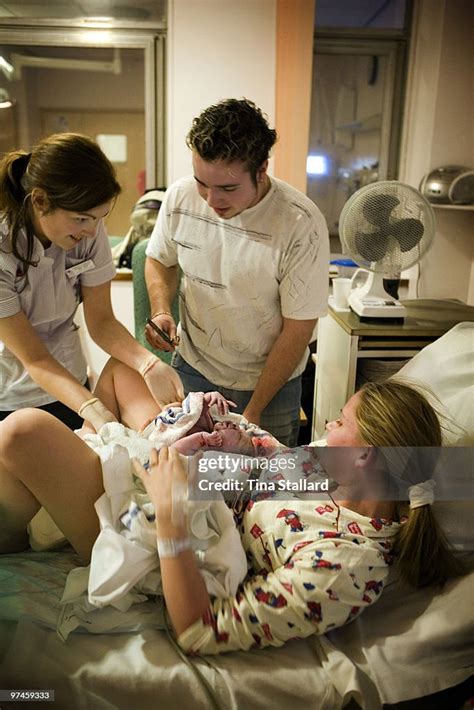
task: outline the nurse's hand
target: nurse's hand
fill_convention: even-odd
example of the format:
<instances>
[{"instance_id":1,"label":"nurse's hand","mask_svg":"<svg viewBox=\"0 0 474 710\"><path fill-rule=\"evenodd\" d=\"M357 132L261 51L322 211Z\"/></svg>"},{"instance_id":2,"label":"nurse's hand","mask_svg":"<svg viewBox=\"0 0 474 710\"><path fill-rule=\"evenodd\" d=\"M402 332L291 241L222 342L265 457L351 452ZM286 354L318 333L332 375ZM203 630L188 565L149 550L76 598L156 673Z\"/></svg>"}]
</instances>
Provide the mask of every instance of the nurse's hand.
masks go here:
<instances>
[{"instance_id":1,"label":"nurse's hand","mask_svg":"<svg viewBox=\"0 0 474 710\"><path fill-rule=\"evenodd\" d=\"M107 409L99 399L95 397L83 403L79 409L78 414L93 426L96 432L98 432L104 424L118 421L114 414Z\"/></svg>"},{"instance_id":2,"label":"nurse's hand","mask_svg":"<svg viewBox=\"0 0 474 710\"><path fill-rule=\"evenodd\" d=\"M149 390L157 404L163 409L172 402L179 403L184 399L184 389L180 378L175 369L154 356L151 356L139 370Z\"/></svg>"}]
</instances>

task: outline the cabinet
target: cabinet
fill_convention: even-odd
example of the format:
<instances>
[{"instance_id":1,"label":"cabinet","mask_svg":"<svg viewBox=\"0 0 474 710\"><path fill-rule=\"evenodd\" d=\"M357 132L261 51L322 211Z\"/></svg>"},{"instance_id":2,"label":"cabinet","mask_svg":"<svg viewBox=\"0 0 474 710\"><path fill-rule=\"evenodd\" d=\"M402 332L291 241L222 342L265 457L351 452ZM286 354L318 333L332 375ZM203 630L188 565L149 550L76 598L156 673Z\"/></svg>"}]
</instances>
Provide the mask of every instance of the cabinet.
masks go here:
<instances>
[{"instance_id":1,"label":"cabinet","mask_svg":"<svg viewBox=\"0 0 474 710\"><path fill-rule=\"evenodd\" d=\"M345 403L355 391L357 366L361 358L410 358L460 321L474 321L474 308L456 301L424 300L417 300L403 302L408 312L403 324L379 323L365 323L353 312L337 311L329 307L329 315L319 321L317 342L315 380L312 431L312 441L324 436L326 422L336 419Z\"/></svg>"}]
</instances>

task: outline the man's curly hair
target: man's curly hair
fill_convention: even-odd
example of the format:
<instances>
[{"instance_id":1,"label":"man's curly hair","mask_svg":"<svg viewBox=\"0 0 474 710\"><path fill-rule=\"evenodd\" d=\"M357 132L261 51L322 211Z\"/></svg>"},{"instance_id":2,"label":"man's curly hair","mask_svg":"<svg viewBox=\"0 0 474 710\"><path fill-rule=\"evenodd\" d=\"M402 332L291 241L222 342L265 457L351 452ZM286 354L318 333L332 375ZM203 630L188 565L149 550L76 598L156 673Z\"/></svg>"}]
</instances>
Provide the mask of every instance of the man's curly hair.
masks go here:
<instances>
[{"instance_id":1,"label":"man's curly hair","mask_svg":"<svg viewBox=\"0 0 474 710\"><path fill-rule=\"evenodd\" d=\"M230 161L240 160L246 163L252 179L256 184L257 171L268 158L271 149L277 138L276 131L270 128L267 121L262 112L253 102L247 99L227 99L209 107L194 119L186 140L188 147L197 152L202 159L210 162L220 160Z\"/></svg>"}]
</instances>

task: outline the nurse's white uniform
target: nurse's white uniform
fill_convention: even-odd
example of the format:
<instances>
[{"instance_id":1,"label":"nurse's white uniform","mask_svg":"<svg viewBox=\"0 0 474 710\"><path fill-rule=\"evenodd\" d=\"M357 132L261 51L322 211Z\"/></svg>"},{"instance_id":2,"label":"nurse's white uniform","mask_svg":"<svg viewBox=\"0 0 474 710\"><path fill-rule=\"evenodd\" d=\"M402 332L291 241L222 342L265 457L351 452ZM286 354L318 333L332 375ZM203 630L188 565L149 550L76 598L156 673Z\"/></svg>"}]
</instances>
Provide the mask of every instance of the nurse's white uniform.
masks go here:
<instances>
[{"instance_id":1,"label":"nurse's white uniform","mask_svg":"<svg viewBox=\"0 0 474 710\"><path fill-rule=\"evenodd\" d=\"M95 238L83 240L71 250L65 251L54 244L45 250L39 240L35 240L33 260L38 262L36 266L29 266L26 285L23 273L24 267L21 261L13 255L7 234L8 228L4 221L0 226L0 318L5 318L23 312L53 357L62 365L82 384L86 381L87 367L80 343L78 328L74 322L74 316L81 299L81 286L95 287L111 280L116 273L104 224L99 220ZM19 360L0 340L0 411L11 411L26 407L42 406L56 400L32 380ZM25 253L26 236L21 230L18 244L20 253Z\"/></svg>"}]
</instances>

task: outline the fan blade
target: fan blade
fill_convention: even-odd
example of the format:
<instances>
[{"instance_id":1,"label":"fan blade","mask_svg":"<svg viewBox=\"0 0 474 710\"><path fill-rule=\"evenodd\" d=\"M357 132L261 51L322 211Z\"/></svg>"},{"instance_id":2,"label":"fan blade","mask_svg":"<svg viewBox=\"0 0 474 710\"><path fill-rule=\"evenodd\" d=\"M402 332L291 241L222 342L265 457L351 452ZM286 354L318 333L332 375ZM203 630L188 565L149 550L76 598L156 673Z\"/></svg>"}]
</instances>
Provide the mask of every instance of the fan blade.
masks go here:
<instances>
[{"instance_id":1,"label":"fan blade","mask_svg":"<svg viewBox=\"0 0 474 710\"><path fill-rule=\"evenodd\" d=\"M357 251L364 259L371 262L378 261L384 257L388 246L388 236L380 230L379 232L371 233L370 234L359 232L355 235L355 243Z\"/></svg>"},{"instance_id":2,"label":"fan blade","mask_svg":"<svg viewBox=\"0 0 474 710\"><path fill-rule=\"evenodd\" d=\"M408 252L419 243L424 233L424 225L420 220L412 218L407 218L398 221L390 227L391 236L395 238L399 243L402 252Z\"/></svg>"},{"instance_id":3,"label":"fan blade","mask_svg":"<svg viewBox=\"0 0 474 710\"><path fill-rule=\"evenodd\" d=\"M362 208L363 214L367 221L374 225L381 226L387 223L393 208L400 204L399 199L392 195L387 193L382 194L372 195L366 198Z\"/></svg>"}]
</instances>

